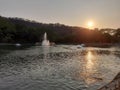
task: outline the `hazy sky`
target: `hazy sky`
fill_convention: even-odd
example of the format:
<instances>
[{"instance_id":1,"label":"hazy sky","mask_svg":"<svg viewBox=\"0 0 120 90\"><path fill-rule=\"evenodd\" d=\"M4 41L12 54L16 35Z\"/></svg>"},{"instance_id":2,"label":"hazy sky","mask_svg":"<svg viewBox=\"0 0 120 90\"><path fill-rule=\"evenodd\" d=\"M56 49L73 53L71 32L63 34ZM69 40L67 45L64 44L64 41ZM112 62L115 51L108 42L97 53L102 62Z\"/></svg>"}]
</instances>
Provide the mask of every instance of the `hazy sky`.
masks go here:
<instances>
[{"instance_id":1,"label":"hazy sky","mask_svg":"<svg viewBox=\"0 0 120 90\"><path fill-rule=\"evenodd\" d=\"M0 15L10 17L19 17L45 23L59 23L68 25L85 27L86 23L90 20L94 21L95 25L95 27L102 28L108 28L106 27L113 28L120 28L120 0L0 0Z\"/></svg>"}]
</instances>

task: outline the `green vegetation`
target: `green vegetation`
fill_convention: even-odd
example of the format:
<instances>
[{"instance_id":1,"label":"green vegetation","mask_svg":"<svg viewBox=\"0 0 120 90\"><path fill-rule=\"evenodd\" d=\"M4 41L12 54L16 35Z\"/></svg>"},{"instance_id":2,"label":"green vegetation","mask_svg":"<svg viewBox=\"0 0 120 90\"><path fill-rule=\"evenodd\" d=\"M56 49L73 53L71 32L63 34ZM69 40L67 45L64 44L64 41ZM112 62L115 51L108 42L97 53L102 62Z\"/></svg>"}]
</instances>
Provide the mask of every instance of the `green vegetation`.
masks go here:
<instances>
[{"instance_id":1,"label":"green vegetation","mask_svg":"<svg viewBox=\"0 0 120 90\"><path fill-rule=\"evenodd\" d=\"M56 43L64 43L68 44L71 43L75 44L78 43L120 43L120 28L116 29L100 29L100 30L96 28L97 29L92 30L86 29L88 28L76 27L68 26L61 24L58 23L54 24L48 24L40 23L33 21L23 19L19 18L7 18L0 16L0 43L17 43L15 42L24 43L30 43L41 42L44 32L46 32L48 33L48 37L50 41L52 41Z\"/></svg>"}]
</instances>

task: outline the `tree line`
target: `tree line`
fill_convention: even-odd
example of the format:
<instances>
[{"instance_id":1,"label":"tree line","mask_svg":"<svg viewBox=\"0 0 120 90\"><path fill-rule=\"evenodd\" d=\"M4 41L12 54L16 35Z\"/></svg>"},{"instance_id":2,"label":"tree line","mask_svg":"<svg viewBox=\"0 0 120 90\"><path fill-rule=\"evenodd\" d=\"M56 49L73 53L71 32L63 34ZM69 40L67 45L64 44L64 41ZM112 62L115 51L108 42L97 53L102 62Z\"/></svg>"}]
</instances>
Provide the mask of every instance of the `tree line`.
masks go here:
<instances>
[{"instance_id":1,"label":"tree line","mask_svg":"<svg viewBox=\"0 0 120 90\"><path fill-rule=\"evenodd\" d=\"M43 38L44 33L47 32L49 40L56 43L72 44L85 43L120 43L120 28L116 29L112 29L108 28L102 29L95 28L94 30L90 30L86 28L73 26L69 26L57 23L53 24L51 23L47 24L43 23L39 23L35 21L32 21L20 18L8 18L0 16L0 43L32 43L41 42Z\"/></svg>"}]
</instances>

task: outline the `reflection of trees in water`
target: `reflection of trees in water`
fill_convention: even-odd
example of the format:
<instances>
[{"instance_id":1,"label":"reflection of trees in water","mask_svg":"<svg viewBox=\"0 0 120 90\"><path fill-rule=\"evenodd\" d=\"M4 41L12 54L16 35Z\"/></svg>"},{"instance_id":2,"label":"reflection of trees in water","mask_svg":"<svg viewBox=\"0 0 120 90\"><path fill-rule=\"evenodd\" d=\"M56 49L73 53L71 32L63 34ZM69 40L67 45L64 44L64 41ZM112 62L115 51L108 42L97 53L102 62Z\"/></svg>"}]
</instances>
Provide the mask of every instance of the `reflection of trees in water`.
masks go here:
<instances>
[{"instance_id":1,"label":"reflection of trees in water","mask_svg":"<svg viewBox=\"0 0 120 90\"><path fill-rule=\"evenodd\" d=\"M116 56L120 58L120 51L114 50L116 51L106 50L89 50L93 53L91 54L104 55L111 55L111 54ZM87 50L81 52L83 53L81 54L85 55L87 52Z\"/></svg>"},{"instance_id":2,"label":"reflection of trees in water","mask_svg":"<svg viewBox=\"0 0 120 90\"><path fill-rule=\"evenodd\" d=\"M120 58L120 51L115 51L114 54L116 56L119 58Z\"/></svg>"},{"instance_id":3,"label":"reflection of trees in water","mask_svg":"<svg viewBox=\"0 0 120 90\"><path fill-rule=\"evenodd\" d=\"M6 44L4 45L0 45L0 57L10 53L11 52L15 51L16 50L24 50L29 48L33 45L23 45L19 47L17 47L13 44L8 45L10 44Z\"/></svg>"}]
</instances>

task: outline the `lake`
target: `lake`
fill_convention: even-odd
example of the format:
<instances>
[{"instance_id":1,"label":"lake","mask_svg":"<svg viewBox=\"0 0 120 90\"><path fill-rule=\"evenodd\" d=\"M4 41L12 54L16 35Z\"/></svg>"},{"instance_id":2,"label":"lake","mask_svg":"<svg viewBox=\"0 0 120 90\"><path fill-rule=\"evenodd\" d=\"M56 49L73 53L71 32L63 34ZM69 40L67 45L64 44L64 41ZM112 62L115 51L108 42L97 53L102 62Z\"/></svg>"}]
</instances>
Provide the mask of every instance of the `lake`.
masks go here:
<instances>
[{"instance_id":1,"label":"lake","mask_svg":"<svg viewBox=\"0 0 120 90\"><path fill-rule=\"evenodd\" d=\"M37 46L33 46L27 45L19 47L12 45L4 46L6 45L1 45L0 48L0 90L96 90L109 82L116 76L119 71L120 73L120 48L118 47L101 48L99 47L88 47L78 48L74 45L59 45L47 47Z\"/></svg>"}]
</instances>

